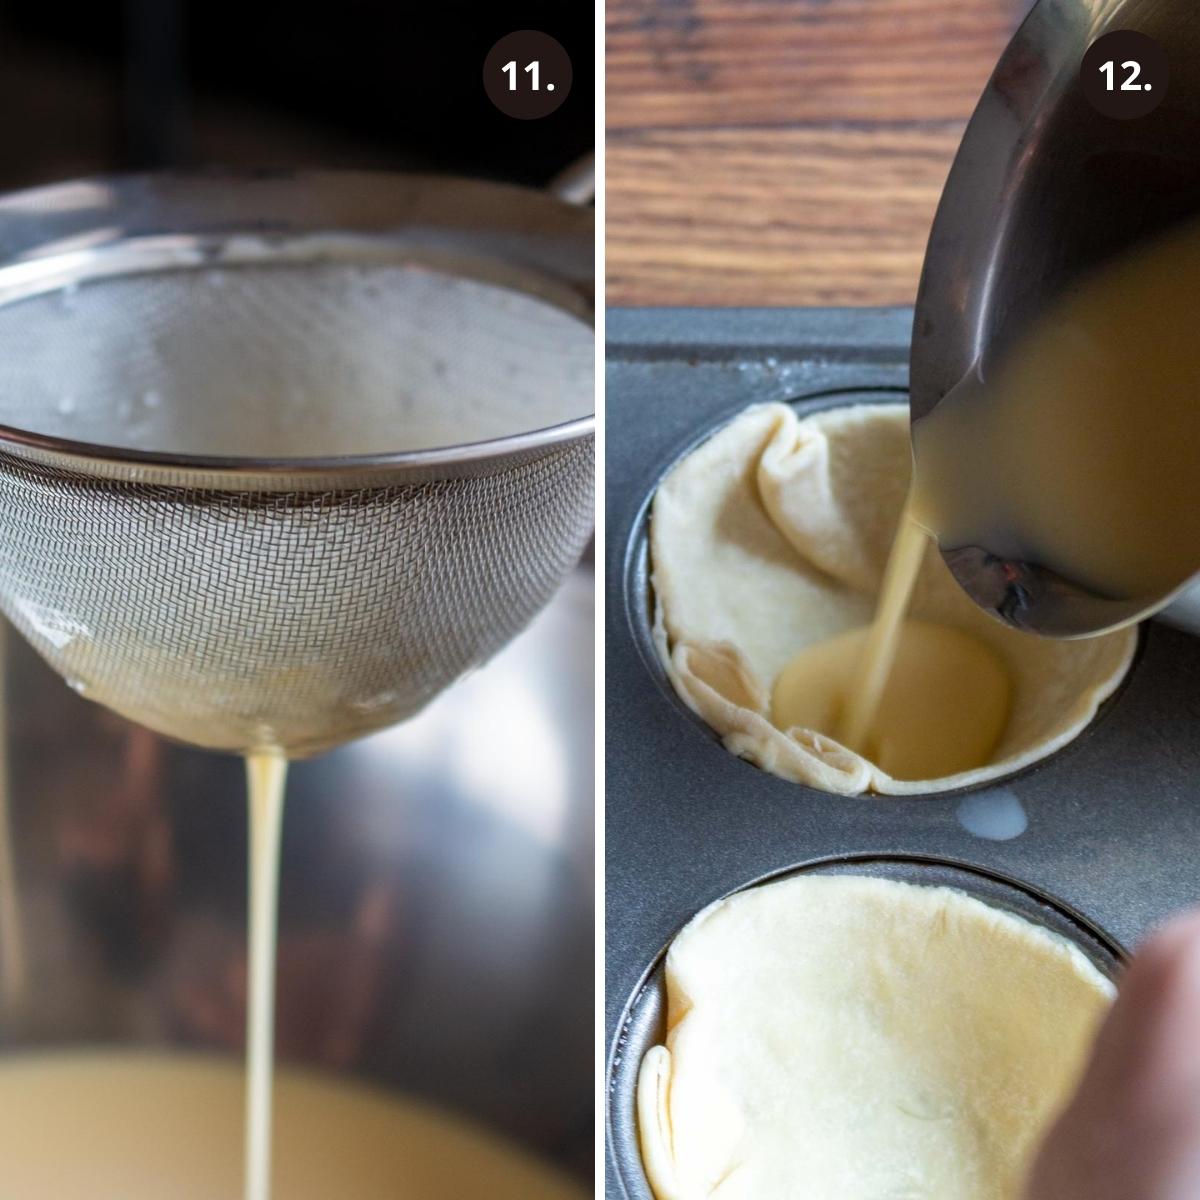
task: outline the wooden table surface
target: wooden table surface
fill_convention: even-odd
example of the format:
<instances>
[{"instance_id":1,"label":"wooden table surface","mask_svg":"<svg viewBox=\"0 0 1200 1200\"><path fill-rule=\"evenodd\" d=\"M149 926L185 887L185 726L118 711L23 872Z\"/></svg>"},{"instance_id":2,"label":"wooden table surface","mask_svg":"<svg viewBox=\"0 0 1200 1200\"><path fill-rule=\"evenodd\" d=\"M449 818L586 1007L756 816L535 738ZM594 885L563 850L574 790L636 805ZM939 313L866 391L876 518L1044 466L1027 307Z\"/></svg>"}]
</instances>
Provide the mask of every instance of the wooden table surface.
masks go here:
<instances>
[{"instance_id":1,"label":"wooden table surface","mask_svg":"<svg viewBox=\"0 0 1200 1200\"><path fill-rule=\"evenodd\" d=\"M607 0L607 304L612 305L860 305L912 303L933 212L961 132L1000 52L1029 5L1028 0Z\"/></svg>"}]
</instances>

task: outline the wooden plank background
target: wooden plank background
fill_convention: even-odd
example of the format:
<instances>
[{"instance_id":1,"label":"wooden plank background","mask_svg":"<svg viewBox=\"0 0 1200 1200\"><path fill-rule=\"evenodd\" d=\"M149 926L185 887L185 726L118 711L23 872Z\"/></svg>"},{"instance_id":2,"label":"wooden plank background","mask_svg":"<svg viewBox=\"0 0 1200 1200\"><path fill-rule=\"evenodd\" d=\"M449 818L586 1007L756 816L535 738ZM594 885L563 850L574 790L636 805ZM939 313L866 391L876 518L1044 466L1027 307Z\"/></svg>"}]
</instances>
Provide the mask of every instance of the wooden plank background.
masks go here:
<instances>
[{"instance_id":1,"label":"wooden plank background","mask_svg":"<svg viewBox=\"0 0 1200 1200\"><path fill-rule=\"evenodd\" d=\"M1028 0L607 0L607 302L611 305L781 305L896 304L912 302L931 217L961 131L997 58L1028 6Z\"/></svg>"}]
</instances>

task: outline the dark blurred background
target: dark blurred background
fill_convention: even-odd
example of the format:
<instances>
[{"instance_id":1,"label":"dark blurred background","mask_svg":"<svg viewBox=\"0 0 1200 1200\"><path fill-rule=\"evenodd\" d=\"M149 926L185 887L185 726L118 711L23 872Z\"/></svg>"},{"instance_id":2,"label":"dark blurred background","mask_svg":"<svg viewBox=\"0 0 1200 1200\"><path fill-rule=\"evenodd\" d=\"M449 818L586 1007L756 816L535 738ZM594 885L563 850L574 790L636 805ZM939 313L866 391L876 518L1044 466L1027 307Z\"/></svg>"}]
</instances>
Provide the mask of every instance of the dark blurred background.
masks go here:
<instances>
[{"instance_id":1,"label":"dark blurred background","mask_svg":"<svg viewBox=\"0 0 1200 1200\"><path fill-rule=\"evenodd\" d=\"M587 0L435 0L422 4L391 0L344 0L316 7L275 0L77 0L0 0L0 190L98 172L169 166L342 166L458 173L539 185L592 149L594 138L594 8ZM540 29L561 41L573 61L574 80L570 96L554 114L537 121L516 121L495 110L482 89L482 62L489 48L506 32Z\"/></svg>"}]
</instances>

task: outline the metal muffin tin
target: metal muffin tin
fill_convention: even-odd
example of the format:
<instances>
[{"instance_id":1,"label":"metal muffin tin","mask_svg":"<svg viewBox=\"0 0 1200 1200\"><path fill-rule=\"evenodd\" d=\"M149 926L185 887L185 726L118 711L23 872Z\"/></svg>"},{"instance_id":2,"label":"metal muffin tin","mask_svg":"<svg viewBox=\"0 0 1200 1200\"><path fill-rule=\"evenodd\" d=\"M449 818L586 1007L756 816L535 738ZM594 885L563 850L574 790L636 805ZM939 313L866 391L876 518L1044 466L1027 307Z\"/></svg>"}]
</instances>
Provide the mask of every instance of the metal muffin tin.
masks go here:
<instances>
[{"instance_id":1,"label":"metal muffin tin","mask_svg":"<svg viewBox=\"0 0 1200 1200\"><path fill-rule=\"evenodd\" d=\"M1148 624L1127 682L1082 735L1056 755L1015 776L980 789L913 797L838 797L780 779L736 758L675 695L650 645L646 550L647 510L658 482L676 460L750 404L784 400L805 411L834 404L905 397L911 310L659 310L610 310L607 320L606 886L607 1200L649 1200L634 1125L633 1088L641 1056L662 1034L661 956L676 933L694 914L718 897L798 869L865 872L912 882L953 885L1068 936L1108 975L1147 930L1169 913L1200 898L1200 641L1163 626Z\"/></svg>"}]
</instances>

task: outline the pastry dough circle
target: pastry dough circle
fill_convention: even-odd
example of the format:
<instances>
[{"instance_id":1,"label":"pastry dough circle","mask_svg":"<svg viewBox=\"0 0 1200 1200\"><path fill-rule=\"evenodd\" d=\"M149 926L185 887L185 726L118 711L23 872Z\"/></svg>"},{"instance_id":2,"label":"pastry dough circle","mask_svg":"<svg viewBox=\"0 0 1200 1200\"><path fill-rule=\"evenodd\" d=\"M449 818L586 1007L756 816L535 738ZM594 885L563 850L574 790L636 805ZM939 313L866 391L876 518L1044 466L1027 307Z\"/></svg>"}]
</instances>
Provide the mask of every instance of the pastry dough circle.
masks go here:
<instances>
[{"instance_id":1,"label":"pastry dough circle","mask_svg":"<svg viewBox=\"0 0 1200 1200\"><path fill-rule=\"evenodd\" d=\"M650 1050L640 1068L638 1114L643 1160L657 1200L1016 1200L1040 1133L1071 1092L1115 988L1075 946L1038 926L951 889L847 875L800 875L736 894L705 909L679 934L666 956L667 1044Z\"/></svg>"},{"instance_id":2,"label":"pastry dough circle","mask_svg":"<svg viewBox=\"0 0 1200 1200\"><path fill-rule=\"evenodd\" d=\"M1004 658L1014 682L1012 713L991 765L932 780L898 780L822 733L801 727L783 731L770 722L770 691L779 672L807 645L868 622L908 486L911 464L906 407L896 404L862 404L829 409L801 418L786 404L766 404L749 408L679 463L660 485L651 508L651 545L656 647L678 695L720 735L729 750L782 777L835 793L916 793L975 785L1014 772L1054 752L1078 735L1123 678L1133 658L1138 634L1131 628L1081 641L1052 641L1006 627L977 608L962 592L938 554L927 553L913 600L912 616L955 626L986 642Z\"/></svg>"}]
</instances>

